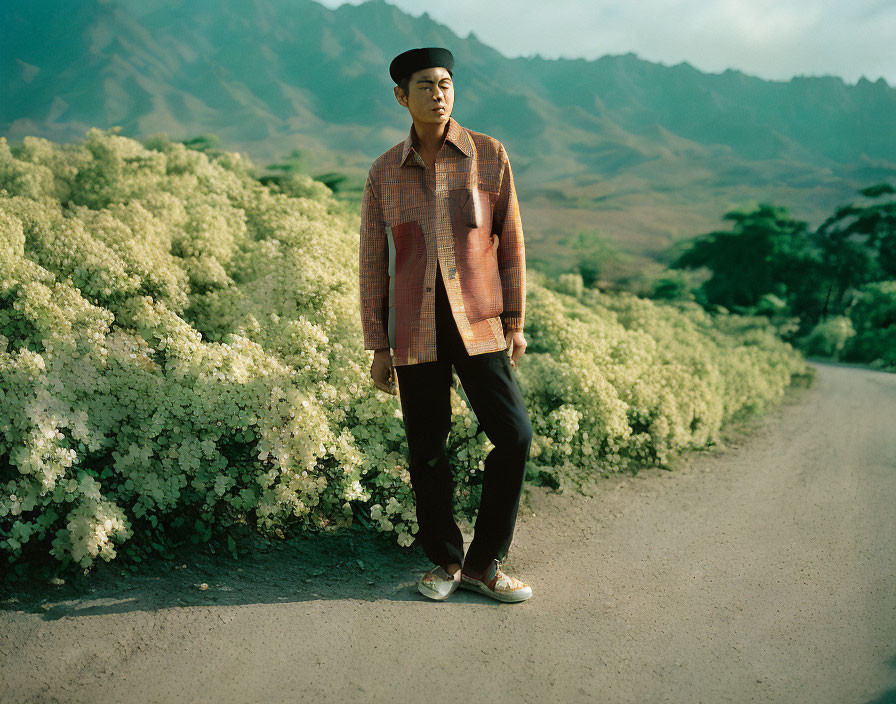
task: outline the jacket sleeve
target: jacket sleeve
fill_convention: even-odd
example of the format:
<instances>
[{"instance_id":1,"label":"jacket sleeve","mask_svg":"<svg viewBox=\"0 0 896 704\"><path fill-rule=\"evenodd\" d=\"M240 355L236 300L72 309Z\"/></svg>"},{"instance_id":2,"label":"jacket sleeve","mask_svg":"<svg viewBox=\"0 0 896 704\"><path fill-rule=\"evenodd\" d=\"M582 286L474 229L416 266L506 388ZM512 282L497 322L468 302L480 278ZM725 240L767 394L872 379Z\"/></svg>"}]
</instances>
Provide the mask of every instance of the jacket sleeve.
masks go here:
<instances>
[{"instance_id":1,"label":"jacket sleeve","mask_svg":"<svg viewBox=\"0 0 896 704\"><path fill-rule=\"evenodd\" d=\"M504 310L501 317L505 333L511 331L522 331L525 317L526 275L525 249L523 232L511 166L505 148L501 144L500 149L501 173L499 198L496 202L493 219L493 231L499 238L497 256L502 287L503 305Z\"/></svg>"},{"instance_id":2,"label":"jacket sleeve","mask_svg":"<svg viewBox=\"0 0 896 704\"><path fill-rule=\"evenodd\" d=\"M376 194L375 185L369 173L363 191L359 254L359 276L361 317L365 349L377 349L390 348L387 334L389 277L388 268L388 242L382 209Z\"/></svg>"}]
</instances>

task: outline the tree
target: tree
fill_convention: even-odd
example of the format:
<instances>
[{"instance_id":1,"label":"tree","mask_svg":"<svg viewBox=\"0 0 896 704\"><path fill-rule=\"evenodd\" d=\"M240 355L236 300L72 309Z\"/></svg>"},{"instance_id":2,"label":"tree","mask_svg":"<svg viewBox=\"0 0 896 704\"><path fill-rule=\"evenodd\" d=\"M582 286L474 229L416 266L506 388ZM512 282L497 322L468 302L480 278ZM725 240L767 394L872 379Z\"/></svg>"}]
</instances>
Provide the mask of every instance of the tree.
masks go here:
<instances>
[{"instance_id":1,"label":"tree","mask_svg":"<svg viewBox=\"0 0 896 704\"><path fill-rule=\"evenodd\" d=\"M849 342L843 358L853 361L871 362L875 366L896 371L896 280L870 283L859 288L847 312L857 334Z\"/></svg>"},{"instance_id":2,"label":"tree","mask_svg":"<svg viewBox=\"0 0 896 704\"><path fill-rule=\"evenodd\" d=\"M269 164L265 169L272 171L281 171L286 174L293 172L299 172L302 168L302 162L304 157L299 149L293 149L287 157L280 163Z\"/></svg>"},{"instance_id":3,"label":"tree","mask_svg":"<svg viewBox=\"0 0 896 704\"><path fill-rule=\"evenodd\" d=\"M346 175L338 172L328 172L314 176L314 179L322 183L335 193L341 191L347 180Z\"/></svg>"},{"instance_id":4,"label":"tree","mask_svg":"<svg viewBox=\"0 0 896 704\"><path fill-rule=\"evenodd\" d=\"M694 238L681 245L688 248L669 265L673 269L706 267L713 273L698 289L695 296L705 305L718 305L737 312L745 312L758 305L764 296L770 294L786 300L804 286L803 276L816 274L817 262L813 255L808 234L808 223L790 218L786 208L760 202L755 209L749 212L737 210L726 213L723 218L734 222L732 231L714 231Z\"/></svg>"},{"instance_id":5,"label":"tree","mask_svg":"<svg viewBox=\"0 0 896 704\"><path fill-rule=\"evenodd\" d=\"M183 144L187 147L196 151L200 151L209 154L221 153L220 144L220 140L218 136L212 133L198 135L184 140L175 140Z\"/></svg>"},{"instance_id":6,"label":"tree","mask_svg":"<svg viewBox=\"0 0 896 704\"><path fill-rule=\"evenodd\" d=\"M262 184L267 185L275 184L285 190L289 190L289 184L298 181L294 176L300 174L304 171L304 162L305 158L299 149L293 149L288 156L278 163L274 163L264 167L269 171L278 171L282 173L260 175L258 179ZM338 172L325 172L312 178L328 187L334 194L342 189L347 179L346 175Z\"/></svg>"},{"instance_id":7,"label":"tree","mask_svg":"<svg viewBox=\"0 0 896 704\"><path fill-rule=\"evenodd\" d=\"M620 262L620 252L616 247L595 233L587 232L578 232L572 247L577 257L577 269L582 278L585 287L593 288L607 270L612 268Z\"/></svg>"},{"instance_id":8,"label":"tree","mask_svg":"<svg viewBox=\"0 0 896 704\"><path fill-rule=\"evenodd\" d=\"M821 317L842 312L844 304L844 297L849 289L856 289L866 283L896 278L896 199L882 200L884 196L896 194L896 188L885 182L859 190L859 194L875 202L857 205L852 203L840 207L817 229L814 238L821 255L821 264L827 280L825 288Z\"/></svg>"}]
</instances>

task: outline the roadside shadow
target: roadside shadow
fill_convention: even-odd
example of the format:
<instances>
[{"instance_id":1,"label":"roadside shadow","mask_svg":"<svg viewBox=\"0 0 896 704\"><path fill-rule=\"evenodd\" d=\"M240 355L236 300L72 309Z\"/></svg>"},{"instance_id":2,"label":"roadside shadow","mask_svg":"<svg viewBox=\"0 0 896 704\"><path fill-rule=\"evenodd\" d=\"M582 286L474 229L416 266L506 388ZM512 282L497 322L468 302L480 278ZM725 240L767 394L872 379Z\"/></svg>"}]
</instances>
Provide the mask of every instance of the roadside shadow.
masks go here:
<instances>
[{"instance_id":1,"label":"roadside shadow","mask_svg":"<svg viewBox=\"0 0 896 704\"><path fill-rule=\"evenodd\" d=\"M896 704L896 688L889 688L881 693L873 699L868 700L865 704ZM895 655L889 659L886 664L895 670L896 670L896 655Z\"/></svg>"},{"instance_id":2,"label":"roadside shadow","mask_svg":"<svg viewBox=\"0 0 896 704\"><path fill-rule=\"evenodd\" d=\"M236 559L217 543L183 546L176 551L174 560L155 557L140 564L136 573L124 570L121 563L99 561L86 576L80 571L58 586L44 582L0 580L0 611L24 611L41 615L45 620L180 607L277 603L312 600L364 600L417 601L424 598L416 589L417 577L432 566L416 542L407 549L397 545L394 534L373 533L357 525L331 532L291 538L275 542L254 536L247 538L249 553Z\"/></svg>"}]
</instances>

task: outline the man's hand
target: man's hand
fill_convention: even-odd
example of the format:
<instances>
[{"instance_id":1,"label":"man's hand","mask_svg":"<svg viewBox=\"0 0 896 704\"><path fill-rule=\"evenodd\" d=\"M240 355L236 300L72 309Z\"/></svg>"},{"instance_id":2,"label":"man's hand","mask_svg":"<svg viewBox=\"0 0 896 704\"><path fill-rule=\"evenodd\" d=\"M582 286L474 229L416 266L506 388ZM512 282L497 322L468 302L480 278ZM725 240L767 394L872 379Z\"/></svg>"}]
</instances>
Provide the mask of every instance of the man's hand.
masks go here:
<instances>
[{"instance_id":1,"label":"man's hand","mask_svg":"<svg viewBox=\"0 0 896 704\"><path fill-rule=\"evenodd\" d=\"M371 376L376 386L383 391L392 395L398 395L397 379L391 359L390 348L383 348L374 351L374 358L370 369Z\"/></svg>"},{"instance_id":2,"label":"man's hand","mask_svg":"<svg viewBox=\"0 0 896 704\"><path fill-rule=\"evenodd\" d=\"M505 333L505 339L507 346L507 350L511 357L511 366L515 368L520 358L524 353L527 343L523 335L522 331L509 331ZM512 351L511 348L511 341L512 343Z\"/></svg>"}]
</instances>

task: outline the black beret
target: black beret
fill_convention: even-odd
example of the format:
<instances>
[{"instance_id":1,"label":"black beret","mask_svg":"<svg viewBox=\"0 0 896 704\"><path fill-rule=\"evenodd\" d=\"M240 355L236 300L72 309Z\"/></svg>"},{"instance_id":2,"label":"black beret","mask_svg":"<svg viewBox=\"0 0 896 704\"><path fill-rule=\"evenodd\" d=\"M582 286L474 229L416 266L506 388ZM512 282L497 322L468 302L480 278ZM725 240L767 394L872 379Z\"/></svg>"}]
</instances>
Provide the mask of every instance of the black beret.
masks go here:
<instances>
[{"instance_id":1,"label":"black beret","mask_svg":"<svg viewBox=\"0 0 896 704\"><path fill-rule=\"evenodd\" d=\"M390 74L395 83L399 84L403 78L409 76L416 71L432 67L440 66L446 68L451 74L454 63L453 55L448 49L436 47L415 48L404 52L395 57L392 61L389 68Z\"/></svg>"}]
</instances>

